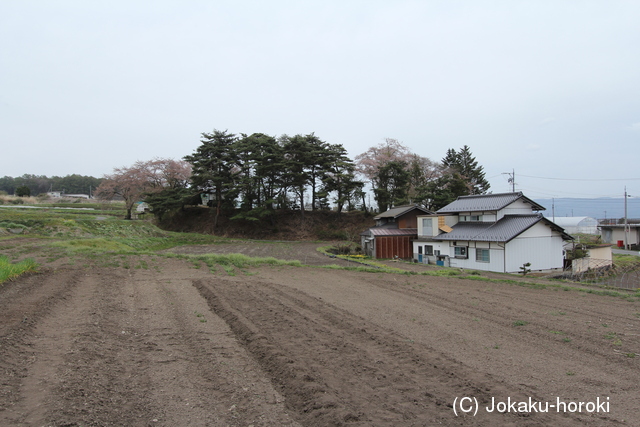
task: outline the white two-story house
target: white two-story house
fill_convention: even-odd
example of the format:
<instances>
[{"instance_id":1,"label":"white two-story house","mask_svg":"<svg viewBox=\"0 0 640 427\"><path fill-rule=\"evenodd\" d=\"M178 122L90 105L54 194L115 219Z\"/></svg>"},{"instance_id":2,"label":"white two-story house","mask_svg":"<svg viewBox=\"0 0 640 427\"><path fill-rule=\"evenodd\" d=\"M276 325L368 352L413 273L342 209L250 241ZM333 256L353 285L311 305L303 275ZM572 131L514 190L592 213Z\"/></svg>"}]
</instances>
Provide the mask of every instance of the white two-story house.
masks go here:
<instances>
[{"instance_id":1,"label":"white two-story house","mask_svg":"<svg viewBox=\"0 0 640 427\"><path fill-rule=\"evenodd\" d=\"M419 216L418 221L417 239L413 241L413 256L415 261L446 266L498 272L515 273L520 272L524 264L530 263L529 270L534 271L543 271L563 268L564 260L563 241L574 239L561 228L537 212L546 209L519 192L498 194L463 196L431 215Z\"/></svg>"}]
</instances>

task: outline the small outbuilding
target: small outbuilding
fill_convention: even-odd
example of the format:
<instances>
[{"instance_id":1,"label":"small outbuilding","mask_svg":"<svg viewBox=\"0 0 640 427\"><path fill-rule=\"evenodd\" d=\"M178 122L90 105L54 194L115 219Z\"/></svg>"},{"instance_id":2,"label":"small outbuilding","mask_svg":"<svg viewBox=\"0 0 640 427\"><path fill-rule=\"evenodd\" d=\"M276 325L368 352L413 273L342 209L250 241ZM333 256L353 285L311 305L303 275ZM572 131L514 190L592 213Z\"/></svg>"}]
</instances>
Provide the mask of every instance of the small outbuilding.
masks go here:
<instances>
[{"instance_id":1,"label":"small outbuilding","mask_svg":"<svg viewBox=\"0 0 640 427\"><path fill-rule=\"evenodd\" d=\"M416 205L405 205L395 207L374 217L377 225L361 233L361 245L365 255L375 258L391 259L395 258L404 259L411 259L413 253L412 242L417 236L417 219L419 215L430 215L434 213Z\"/></svg>"}]
</instances>

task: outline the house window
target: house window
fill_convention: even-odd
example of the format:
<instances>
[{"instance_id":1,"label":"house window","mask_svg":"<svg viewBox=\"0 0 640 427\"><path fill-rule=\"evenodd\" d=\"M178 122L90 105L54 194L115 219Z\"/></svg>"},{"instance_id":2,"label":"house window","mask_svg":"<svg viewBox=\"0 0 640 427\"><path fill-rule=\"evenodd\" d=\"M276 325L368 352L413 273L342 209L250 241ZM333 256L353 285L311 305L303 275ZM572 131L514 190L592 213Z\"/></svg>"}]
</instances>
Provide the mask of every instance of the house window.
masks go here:
<instances>
[{"instance_id":1,"label":"house window","mask_svg":"<svg viewBox=\"0 0 640 427\"><path fill-rule=\"evenodd\" d=\"M454 254L456 258L464 258L464 259L468 258L467 252L469 248L461 246L456 246L454 249Z\"/></svg>"},{"instance_id":2,"label":"house window","mask_svg":"<svg viewBox=\"0 0 640 427\"><path fill-rule=\"evenodd\" d=\"M459 215L459 221L462 222L481 222L482 220L482 215Z\"/></svg>"},{"instance_id":3,"label":"house window","mask_svg":"<svg viewBox=\"0 0 640 427\"><path fill-rule=\"evenodd\" d=\"M477 248L476 251L476 261L479 262L490 262L490 250L488 249L483 249Z\"/></svg>"},{"instance_id":4,"label":"house window","mask_svg":"<svg viewBox=\"0 0 640 427\"><path fill-rule=\"evenodd\" d=\"M425 255L433 255L433 246L431 245L424 245Z\"/></svg>"}]
</instances>

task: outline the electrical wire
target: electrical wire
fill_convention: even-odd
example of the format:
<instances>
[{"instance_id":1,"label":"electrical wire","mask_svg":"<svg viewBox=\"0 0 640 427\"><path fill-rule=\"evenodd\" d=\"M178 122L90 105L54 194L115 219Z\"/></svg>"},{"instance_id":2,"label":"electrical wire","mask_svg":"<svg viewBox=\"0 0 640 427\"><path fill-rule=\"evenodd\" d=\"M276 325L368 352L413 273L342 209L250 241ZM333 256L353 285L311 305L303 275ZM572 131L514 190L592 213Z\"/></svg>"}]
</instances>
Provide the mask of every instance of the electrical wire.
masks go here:
<instances>
[{"instance_id":1,"label":"electrical wire","mask_svg":"<svg viewBox=\"0 0 640 427\"><path fill-rule=\"evenodd\" d=\"M518 177L523 177L541 179L553 180L570 181L581 181L590 182L613 181L627 181L640 180L640 178L622 178L600 179L590 179L568 178L559 178L545 177L531 176L522 174L518 174Z\"/></svg>"}]
</instances>

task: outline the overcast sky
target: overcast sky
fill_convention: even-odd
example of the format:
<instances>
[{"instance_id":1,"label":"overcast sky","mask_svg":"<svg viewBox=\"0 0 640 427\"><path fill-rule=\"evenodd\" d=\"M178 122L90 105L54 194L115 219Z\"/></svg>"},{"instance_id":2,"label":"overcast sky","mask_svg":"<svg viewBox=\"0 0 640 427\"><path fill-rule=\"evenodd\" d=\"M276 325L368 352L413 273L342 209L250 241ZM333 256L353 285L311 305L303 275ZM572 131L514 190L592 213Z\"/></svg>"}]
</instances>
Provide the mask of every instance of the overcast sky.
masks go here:
<instances>
[{"instance_id":1,"label":"overcast sky","mask_svg":"<svg viewBox=\"0 0 640 427\"><path fill-rule=\"evenodd\" d=\"M343 144L352 158L388 138L396 138L417 154L441 161L447 149L468 146L485 171L493 192L506 192L511 188L504 173L515 170L517 187L531 198L622 196L626 184L630 194L640 195L640 1L518 1L340 0L306 1L178 0L174 1L2 0L0 4L0 176L83 174L100 177L115 168L155 157L181 158L197 149L201 133L219 129L234 133L315 134L327 142Z\"/></svg>"}]
</instances>

